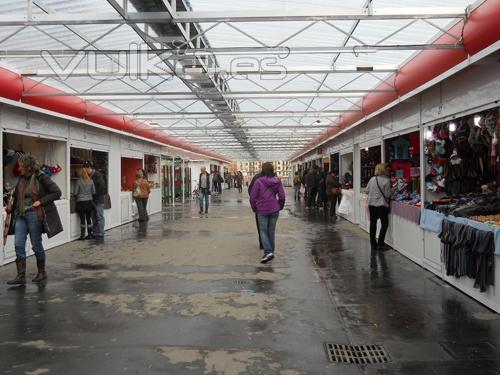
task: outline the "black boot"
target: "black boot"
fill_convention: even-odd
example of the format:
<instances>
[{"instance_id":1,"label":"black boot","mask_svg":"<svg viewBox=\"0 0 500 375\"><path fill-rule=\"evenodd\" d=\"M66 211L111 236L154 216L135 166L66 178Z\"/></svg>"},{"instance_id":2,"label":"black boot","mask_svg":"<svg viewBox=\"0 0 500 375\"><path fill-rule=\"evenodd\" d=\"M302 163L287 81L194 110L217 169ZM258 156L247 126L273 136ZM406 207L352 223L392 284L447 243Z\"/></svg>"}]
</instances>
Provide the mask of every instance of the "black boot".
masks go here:
<instances>
[{"instance_id":1,"label":"black boot","mask_svg":"<svg viewBox=\"0 0 500 375\"><path fill-rule=\"evenodd\" d=\"M37 266L38 272L36 276L31 281L35 283L43 281L47 279L47 275L45 269L45 259L41 260L38 260L37 258Z\"/></svg>"},{"instance_id":2,"label":"black boot","mask_svg":"<svg viewBox=\"0 0 500 375\"><path fill-rule=\"evenodd\" d=\"M88 234L86 238L85 236L85 239L94 239L95 237L93 233L93 228L90 226L88 226L87 229Z\"/></svg>"},{"instance_id":3,"label":"black boot","mask_svg":"<svg viewBox=\"0 0 500 375\"><path fill-rule=\"evenodd\" d=\"M26 259L25 259L16 260L17 275L13 280L7 281L8 286L9 285L22 285L26 283Z\"/></svg>"},{"instance_id":4,"label":"black boot","mask_svg":"<svg viewBox=\"0 0 500 375\"><path fill-rule=\"evenodd\" d=\"M85 226L81 226L81 234L79 238L77 239L80 240L84 240L85 238Z\"/></svg>"}]
</instances>

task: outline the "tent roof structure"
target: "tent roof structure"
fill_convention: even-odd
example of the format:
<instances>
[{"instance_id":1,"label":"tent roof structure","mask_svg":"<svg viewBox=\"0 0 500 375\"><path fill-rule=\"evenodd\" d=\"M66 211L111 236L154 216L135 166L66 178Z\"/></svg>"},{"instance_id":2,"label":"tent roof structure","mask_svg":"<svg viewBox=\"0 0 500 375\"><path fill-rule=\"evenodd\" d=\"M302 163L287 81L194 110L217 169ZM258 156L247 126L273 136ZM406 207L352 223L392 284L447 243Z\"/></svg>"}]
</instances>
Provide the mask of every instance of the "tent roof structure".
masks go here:
<instances>
[{"instance_id":1,"label":"tent roof structure","mask_svg":"<svg viewBox=\"0 0 500 375\"><path fill-rule=\"evenodd\" d=\"M110 111L102 116L131 118L148 134L161 134L181 138L182 144L189 144L235 159L281 160L291 158L339 123L343 117L364 111L359 102L372 93L395 93L396 85L389 78L397 74L408 61L421 52L438 54L447 51L465 50L461 30L453 27L486 1L446 0L437 3L431 0L353 0L348 2L339 0L188 0L3 0L0 5L0 66L60 91L52 92L24 89L22 98L80 97ZM87 106L87 116L97 115ZM437 38L447 36L445 43Z\"/></svg>"}]
</instances>

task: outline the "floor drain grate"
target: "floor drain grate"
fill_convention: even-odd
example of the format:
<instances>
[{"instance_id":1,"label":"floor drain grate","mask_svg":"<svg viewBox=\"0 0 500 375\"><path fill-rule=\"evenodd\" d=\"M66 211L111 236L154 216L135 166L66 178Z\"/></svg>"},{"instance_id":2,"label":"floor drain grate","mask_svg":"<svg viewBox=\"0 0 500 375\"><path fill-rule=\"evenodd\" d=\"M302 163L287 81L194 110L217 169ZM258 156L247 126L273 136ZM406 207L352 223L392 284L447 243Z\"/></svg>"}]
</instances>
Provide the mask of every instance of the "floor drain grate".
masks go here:
<instances>
[{"instance_id":1,"label":"floor drain grate","mask_svg":"<svg viewBox=\"0 0 500 375\"><path fill-rule=\"evenodd\" d=\"M389 362L389 357L384 348L380 345L348 345L325 343L326 349L330 361L334 363L368 364L376 364Z\"/></svg>"},{"instance_id":2,"label":"floor drain grate","mask_svg":"<svg viewBox=\"0 0 500 375\"><path fill-rule=\"evenodd\" d=\"M235 280L235 283L239 285L244 285L249 284L249 281L247 280Z\"/></svg>"}]
</instances>

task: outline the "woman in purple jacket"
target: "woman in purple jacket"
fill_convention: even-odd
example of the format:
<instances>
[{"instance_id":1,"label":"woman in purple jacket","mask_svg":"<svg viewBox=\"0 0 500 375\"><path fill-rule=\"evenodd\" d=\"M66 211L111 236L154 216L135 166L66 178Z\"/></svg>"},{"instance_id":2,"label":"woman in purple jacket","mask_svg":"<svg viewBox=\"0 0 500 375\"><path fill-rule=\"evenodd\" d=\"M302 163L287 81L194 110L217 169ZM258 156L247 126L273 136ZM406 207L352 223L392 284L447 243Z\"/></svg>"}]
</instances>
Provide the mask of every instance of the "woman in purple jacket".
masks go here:
<instances>
[{"instance_id":1,"label":"woman in purple jacket","mask_svg":"<svg viewBox=\"0 0 500 375\"><path fill-rule=\"evenodd\" d=\"M256 180L255 184L252 188L250 196L250 203L253 210L258 215L258 220L259 230L264 250L264 254L261 259L261 263L266 263L270 261L274 258L275 242L275 229L279 215L279 211L283 209L285 202L285 194L282 183L274 174L274 168L272 163L264 163L262 166L262 173L260 178Z\"/></svg>"}]
</instances>

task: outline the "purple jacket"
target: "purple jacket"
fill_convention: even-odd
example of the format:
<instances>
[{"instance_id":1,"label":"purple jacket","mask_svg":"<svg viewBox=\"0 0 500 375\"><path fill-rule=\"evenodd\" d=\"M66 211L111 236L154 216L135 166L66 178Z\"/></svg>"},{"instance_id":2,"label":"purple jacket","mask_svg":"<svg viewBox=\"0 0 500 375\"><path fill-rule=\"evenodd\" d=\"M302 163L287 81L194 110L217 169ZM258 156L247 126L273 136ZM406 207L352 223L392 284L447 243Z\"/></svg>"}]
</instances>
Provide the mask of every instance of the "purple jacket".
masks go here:
<instances>
[{"instance_id":1,"label":"purple jacket","mask_svg":"<svg viewBox=\"0 0 500 375\"><path fill-rule=\"evenodd\" d=\"M265 215L277 212L283 209L285 202L285 193L280 179L273 177L260 177L255 183L251 190L250 201L251 206L254 212Z\"/></svg>"}]
</instances>

